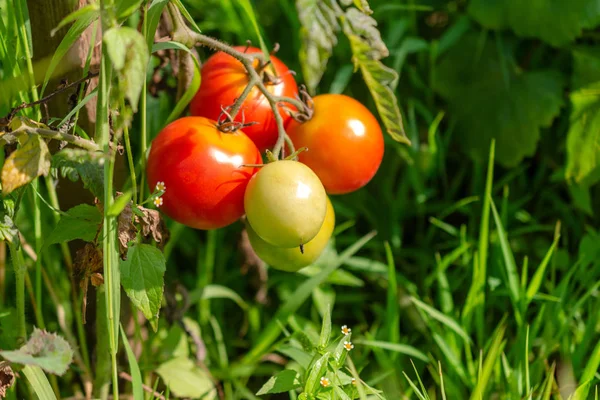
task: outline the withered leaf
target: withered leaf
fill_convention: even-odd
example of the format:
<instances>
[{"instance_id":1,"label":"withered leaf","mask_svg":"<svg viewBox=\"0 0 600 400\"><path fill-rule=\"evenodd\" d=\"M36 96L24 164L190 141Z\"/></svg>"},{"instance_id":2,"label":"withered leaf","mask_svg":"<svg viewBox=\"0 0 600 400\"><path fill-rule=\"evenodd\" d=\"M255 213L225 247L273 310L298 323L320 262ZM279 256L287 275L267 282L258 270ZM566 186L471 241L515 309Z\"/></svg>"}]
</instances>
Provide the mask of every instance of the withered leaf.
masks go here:
<instances>
[{"instance_id":1,"label":"withered leaf","mask_svg":"<svg viewBox=\"0 0 600 400\"><path fill-rule=\"evenodd\" d=\"M157 242L159 248L162 249L165 245L169 238L169 233L165 223L159 212L160 211L139 207L140 211L144 214L141 218L142 235L146 238L152 236L153 241Z\"/></svg>"},{"instance_id":2,"label":"withered leaf","mask_svg":"<svg viewBox=\"0 0 600 400\"><path fill-rule=\"evenodd\" d=\"M91 278L93 286L100 286L96 283L103 281L102 276L98 271L103 270L103 257L102 250L92 243L87 243L84 247L78 250L76 253L74 264L74 278L79 281L80 286L83 292L82 318L84 325L86 322L87 294L90 280Z\"/></svg>"},{"instance_id":3,"label":"withered leaf","mask_svg":"<svg viewBox=\"0 0 600 400\"><path fill-rule=\"evenodd\" d=\"M15 380L15 375L10 365L0 365L0 398L6 397L6 393L9 388L14 384Z\"/></svg>"},{"instance_id":4,"label":"withered leaf","mask_svg":"<svg viewBox=\"0 0 600 400\"><path fill-rule=\"evenodd\" d=\"M123 210L118 217L118 228L117 233L119 244L119 251L121 259L125 260L127 255L127 251L129 242L135 240L138 230L136 226L131 204L127 204Z\"/></svg>"},{"instance_id":5,"label":"withered leaf","mask_svg":"<svg viewBox=\"0 0 600 400\"><path fill-rule=\"evenodd\" d=\"M7 194L18 188L27 184L40 175L47 175L50 169L51 159L49 150L45 141L39 135L29 135L23 139L22 146L13 152L6 160L2 169L1 176L3 194Z\"/></svg>"},{"instance_id":6,"label":"withered leaf","mask_svg":"<svg viewBox=\"0 0 600 400\"><path fill-rule=\"evenodd\" d=\"M165 223L158 211L139 206L134 210L131 204L128 204L119 215L118 220L118 232L119 248L121 259L126 260L129 243L135 239L139 231L137 224L139 224L144 239L150 239L155 241L158 245L159 249L163 249L169 238L169 233Z\"/></svg>"}]
</instances>

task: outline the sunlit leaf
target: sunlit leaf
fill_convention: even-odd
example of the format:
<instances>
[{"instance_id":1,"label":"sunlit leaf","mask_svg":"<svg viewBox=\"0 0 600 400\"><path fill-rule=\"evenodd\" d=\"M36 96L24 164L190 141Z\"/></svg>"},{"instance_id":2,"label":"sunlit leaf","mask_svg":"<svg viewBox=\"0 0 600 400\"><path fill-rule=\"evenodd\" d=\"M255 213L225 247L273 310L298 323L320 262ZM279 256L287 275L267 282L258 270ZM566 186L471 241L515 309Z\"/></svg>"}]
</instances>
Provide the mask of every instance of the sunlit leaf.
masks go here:
<instances>
[{"instance_id":1,"label":"sunlit leaf","mask_svg":"<svg viewBox=\"0 0 600 400\"><path fill-rule=\"evenodd\" d=\"M73 359L73 352L67 341L58 335L34 328L34 331L26 344L18 350L10 351L0 351L0 355L11 362L21 364L38 366L48 372L59 375L63 375L67 370Z\"/></svg>"},{"instance_id":2,"label":"sunlit leaf","mask_svg":"<svg viewBox=\"0 0 600 400\"><path fill-rule=\"evenodd\" d=\"M86 204L80 204L70 209L63 215L62 215L55 228L45 240L45 245L49 245L55 243L59 243L71 241L76 239L80 239L88 242L92 242L98 233L98 229L102 221L102 215L97 207Z\"/></svg>"},{"instance_id":3,"label":"sunlit leaf","mask_svg":"<svg viewBox=\"0 0 600 400\"><path fill-rule=\"evenodd\" d=\"M151 323L154 329L157 330L158 316L161 305L164 287L164 273L166 270L166 263L162 252L158 249L152 246L145 244L136 244L129 247L126 260L122 261L120 266L121 272L121 282L126 293L132 302L144 315Z\"/></svg>"},{"instance_id":4,"label":"sunlit leaf","mask_svg":"<svg viewBox=\"0 0 600 400\"><path fill-rule=\"evenodd\" d=\"M300 383L298 374L295 370L287 369L279 372L269 379L256 394L258 396L269 394L273 394L287 392L295 389L300 386Z\"/></svg>"},{"instance_id":5,"label":"sunlit leaf","mask_svg":"<svg viewBox=\"0 0 600 400\"><path fill-rule=\"evenodd\" d=\"M156 369L156 373L162 378L172 393L179 398L200 398L204 400L213 400L217 398L216 390L209 376L200 368L196 366L192 360L182 357L177 357L162 364Z\"/></svg>"},{"instance_id":6,"label":"sunlit leaf","mask_svg":"<svg viewBox=\"0 0 600 400\"><path fill-rule=\"evenodd\" d=\"M40 136L32 134L26 136L23 140L21 147L16 150L6 159L1 173L2 187L2 193L7 194L18 188L27 184L39 176L48 174L51 162L50 153L46 143Z\"/></svg>"}]
</instances>

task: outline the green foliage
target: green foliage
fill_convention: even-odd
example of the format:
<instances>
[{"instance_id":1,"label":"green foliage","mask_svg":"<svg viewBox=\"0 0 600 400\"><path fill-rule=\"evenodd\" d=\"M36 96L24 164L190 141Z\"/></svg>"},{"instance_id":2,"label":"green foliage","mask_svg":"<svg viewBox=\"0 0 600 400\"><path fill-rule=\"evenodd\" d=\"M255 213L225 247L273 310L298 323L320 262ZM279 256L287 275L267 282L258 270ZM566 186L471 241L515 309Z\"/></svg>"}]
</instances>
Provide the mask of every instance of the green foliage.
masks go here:
<instances>
[{"instance_id":1,"label":"green foliage","mask_svg":"<svg viewBox=\"0 0 600 400\"><path fill-rule=\"evenodd\" d=\"M121 273L121 282L125 291L132 302L144 315L151 323L154 329L157 329L159 311L161 306L164 284L164 280L163 276L166 269L164 257L161 251L149 245L143 244L137 244L129 247L126 260L122 261L120 265Z\"/></svg>"},{"instance_id":2,"label":"green foliage","mask_svg":"<svg viewBox=\"0 0 600 400\"><path fill-rule=\"evenodd\" d=\"M62 215L55 228L45 240L45 245L50 245L56 243L68 242L77 239L81 239L88 242L93 242L98 236L99 229L102 222L102 215L97 207L84 204L80 204L70 209Z\"/></svg>"},{"instance_id":3,"label":"green foliage","mask_svg":"<svg viewBox=\"0 0 600 400\"><path fill-rule=\"evenodd\" d=\"M496 160L508 167L517 165L525 157L532 156L536 150L541 128L549 126L558 114L562 104L563 79L557 71L544 69L545 70L522 71L516 67L511 47L498 40L494 40L485 36L471 34L462 38L461 45L452 48L440 63L434 87L448 102L449 108L458 123L457 139L467 152L477 160L482 161L487 155L491 140L496 139Z\"/></svg>"},{"instance_id":4,"label":"green foliage","mask_svg":"<svg viewBox=\"0 0 600 400\"><path fill-rule=\"evenodd\" d=\"M104 195L104 191L103 158L102 154L94 154L81 149L73 149L69 148L56 153L52 157L52 167L60 172L61 176L66 177L73 181L81 180L85 188L89 190L93 195L103 201Z\"/></svg>"},{"instance_id":5,"label":"green foliage","mask_svg":"<svg viewBox=\"0 0 600 400\"><path fill-rule=\"evenodd\" d=\"M174 395L178 397L199 398L209 400L217 399L217 394L213 384L209 377L203 370L196 366L192 360L182 357L176 357L162 364L156 369L156 373L161 377Z\"/></svg>"},{"instance_id":6,"label":"green foliage","mask_svg":"<svg viewBox=\"0 0 600 400\"><path fill-rule=\"evenodd\" d=\"M300 386L300 382L298 378L298 373L294 370L286 369L279 372L269 379L257 393L256 392L257 396L287 392L295 389Z\"/></svg>"}]
</instances>

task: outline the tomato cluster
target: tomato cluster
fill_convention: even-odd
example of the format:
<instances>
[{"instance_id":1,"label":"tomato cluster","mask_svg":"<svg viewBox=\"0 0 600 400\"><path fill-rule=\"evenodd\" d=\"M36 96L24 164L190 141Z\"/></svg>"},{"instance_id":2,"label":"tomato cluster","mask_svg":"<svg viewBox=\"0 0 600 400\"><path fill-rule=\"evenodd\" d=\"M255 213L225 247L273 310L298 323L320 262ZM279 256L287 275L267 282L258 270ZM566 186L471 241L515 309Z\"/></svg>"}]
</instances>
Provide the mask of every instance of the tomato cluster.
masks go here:
<instances>
[{"instance_id":1,"label":"tomato cluster","mask_svg":"<svg viewBox=\"0 0 600 400\"><path fill-rule=\"evenodd\" d=\"M219 52L209 58L202 67L202 83L190 106L190 116L181 118L166 126L153 141L147 161L147 175L150 189L163 188L161 210L175 221L197 229L216 229L232 224L246 214L246 227L250 243L259 257L274 268L292 272L311 264L320 256L330 239L335 225L335 213L328 195L346 194L360 189L372 179L380 166L384 150L382 131L376 119L366 107L352 98L341 94L321 94L305 102L305 110L298 110L291 105L278 104L278 109L294 147L309 149L298 154L298 159L271 160L264 165L261 153L275 145L279 134L275 116L269 102L256 86L251 90L233 119L225 123L221 120L226 111L244 91L250 79L244 65L232 56ZM263 75L265 87L277 98L299 98L298 88L292 74L283 62L271 55L271 69L256 63L256 71ZM234 47L249 54L261 51L256 48Z\"/></svg>"}]
</instances>

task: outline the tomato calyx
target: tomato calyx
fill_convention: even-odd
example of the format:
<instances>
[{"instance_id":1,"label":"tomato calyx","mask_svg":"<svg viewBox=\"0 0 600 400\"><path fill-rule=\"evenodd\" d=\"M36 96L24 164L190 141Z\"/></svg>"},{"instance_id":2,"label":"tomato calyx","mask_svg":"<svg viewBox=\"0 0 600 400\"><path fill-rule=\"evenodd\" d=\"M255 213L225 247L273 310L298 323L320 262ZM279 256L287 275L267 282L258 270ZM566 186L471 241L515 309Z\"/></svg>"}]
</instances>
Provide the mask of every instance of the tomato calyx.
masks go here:
<instances>
[{"instance_id":1,"label":"tomato calyx","mask_svg":"<svg viewBox=\"0 0 600 400\"><path fill-rule=\"evenodd\" d=\"M225 107L221 107L222 111L217 120L217 124L216 125L218 130L224 133L233 133L240 129L251 126L256 125L258 122L253 121L246 123L245 120L244 110L241 111L242 115L242 121L235 121L233 117L228 111L234 106L232 105Z\"/></svg>"},{"instance_id":2,"label":"tomato calyx","mask_svg":"<svg viewBox=\"0 0 600 400\"><path fill-rule=\"evenodd\" d=\"M296 111L286 108L286 110L291 117L298 122L303 123L308 121L312 118L314 111L314 103L312 98L306 89L305 85L300 85L298 94L296 98L302 106Z\"/></svg>"}]
</instances>

